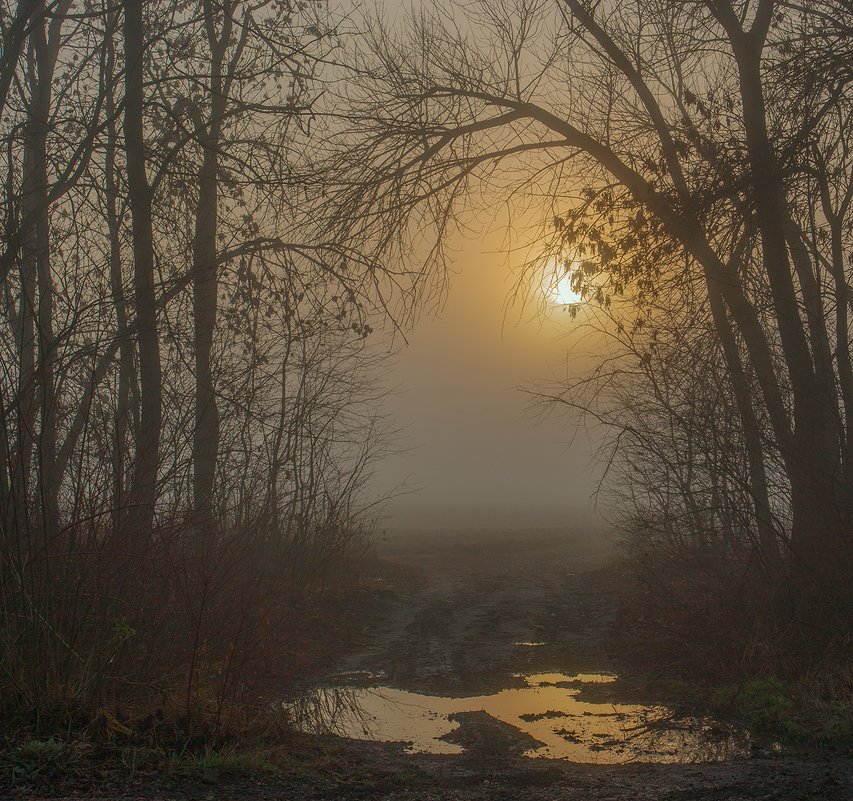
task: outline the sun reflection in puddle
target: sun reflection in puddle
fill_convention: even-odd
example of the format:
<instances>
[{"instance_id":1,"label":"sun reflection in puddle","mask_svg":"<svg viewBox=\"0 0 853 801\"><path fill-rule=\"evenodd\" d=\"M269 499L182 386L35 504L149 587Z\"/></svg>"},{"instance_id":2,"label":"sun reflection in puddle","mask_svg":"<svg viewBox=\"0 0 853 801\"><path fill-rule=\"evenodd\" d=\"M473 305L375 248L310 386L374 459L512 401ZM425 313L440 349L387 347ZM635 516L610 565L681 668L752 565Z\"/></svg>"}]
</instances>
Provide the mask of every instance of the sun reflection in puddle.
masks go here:
<instances>
[{"instance_id":1,"label":"sun reflection in puddle","mask_svg":"<svg viewBox=\"0 0 853 801\"><path fill-rule=\"evenodd\" d=\"M460 724L450 717L460 713L482 712L536 740L540 745L525 752L525 756L590 763L657 762L708 762L743 754L747 749L746 736L717 722L688 718L674 719L666 707L592 702L577 700L585 685L615 682L613 674L581 674L541 673L523 676L525 687L506 689L491 695L455 698L420 694L387 687L318 689L308 697L286 707L302 730L376 741L407 742L409 753L460 754L465 749L446 739Z\"/></svg>"}]
</instances>

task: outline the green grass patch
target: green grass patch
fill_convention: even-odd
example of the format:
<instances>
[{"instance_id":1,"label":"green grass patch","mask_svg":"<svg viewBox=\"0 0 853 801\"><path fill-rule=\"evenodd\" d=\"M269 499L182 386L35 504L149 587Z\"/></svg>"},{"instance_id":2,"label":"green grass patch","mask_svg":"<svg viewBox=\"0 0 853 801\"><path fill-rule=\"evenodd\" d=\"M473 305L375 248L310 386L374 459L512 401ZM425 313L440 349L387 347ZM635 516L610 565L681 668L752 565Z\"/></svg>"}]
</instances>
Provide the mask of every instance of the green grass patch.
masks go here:
<instances>
[{"instance_id":1,"label":"green grass patch","mask_svg":"<svg viewBox=\"0 0 853 801\"><path fill-rule=\"evenodd\" d=\"M760 740L772 739L793 747L809 746L849 749L853 742L853 666L837 664L815 666L809 671L789 679L765 676L727 683L706 683L681 679L668 679L658 684L662 701L673 707L678 714L708 716L744 725Z\"/></svg>"},{"instance_id":2,"label":"green grass patch","mask_svg":"<svg viewBox=\"0 0 853 801\"><path fill-rule=\"evenodd\" d=\"M84 770L88 753L86 744L76 741L68 742L52 739L27 739L15 744L9 744L5 757L0 760L3 770L14 784L49 781L64 776L76 776Z\"/></svg>"},{"instance_id":3,"label":"green grass patch","mask_svg":"<svg viewBox=\"0 0 853 801\"><path fill-rule=\"evenodd\" d=\"M276 767L266 756L229 749L218 751L207 751L201 754L187 754L174 753L169 758L166 772L175 777L199 778L205 780L251 776L276 771Z\"/></svg>"},{"instance_id":4,"label":"green grass patch","mask_svg":"<svg viewBox=\"0 0 853 801\"><path fill-rule=\"evenodd\" d=\"M758 735L776 737L793 744L822 744L845 743L853 740L853 683L848 683L849 677L829 675L822 671L817 671L790 682L775 678L757 678L734 685L719 686L710 690L707 701L710 711L718 716L735 719L742 722Z\"/></svg>"}]
</instances>

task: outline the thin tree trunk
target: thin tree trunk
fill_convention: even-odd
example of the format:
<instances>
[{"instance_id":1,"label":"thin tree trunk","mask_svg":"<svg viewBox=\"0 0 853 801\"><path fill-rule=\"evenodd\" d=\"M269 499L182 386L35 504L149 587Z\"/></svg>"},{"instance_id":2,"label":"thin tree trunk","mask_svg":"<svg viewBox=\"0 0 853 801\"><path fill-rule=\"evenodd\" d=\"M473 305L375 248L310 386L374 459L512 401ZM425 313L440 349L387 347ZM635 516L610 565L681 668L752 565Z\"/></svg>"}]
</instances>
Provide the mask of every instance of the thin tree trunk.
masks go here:
<instances>
[{"instance_id":1,"label":"thin tree trunk","mask_svg":"<svg viewBox=\"0 0 853 801\"><path fill-rule=\"evenodd\" d=\"M201 523L209 522L212 515L212 500L215 478L219 436L219 416L216 402L212 363L212 349L217 311L217 278L216 239L217 197L218 187L217 177L218 161L215 146L208 144L205 148L199 179L199 197L196 214L196 224L193 245L193 297L196 385L195 394L195 426L193 444L194 479L193 484L195 513Z\"/></svg>"},{"instance_id":2,"label":"thin tree trunk","mask_svg":"<svg viewBox=\"0 0 853 801\"><path fill-rule=\"evenodd\" d=\"M220 139L226 104L227 89L223 66L232 31L231 9L229 2L222 5L222 25L218 35L213 4L205 0L203 10L210 54L210 118L205 122L199 120L199 135L203 146L202 163L198 178L198 196L193 244L193 302L196 381L195 394L195 426L193 444L193 499L196 518L203 525L209 524L213 514L212 503L215 481L220 429L212 361L212 347L217 315L217 265L218 179Z\"/></svg>"},{"instance_id":3,"label":"thin tree trunk","mask_svg":"<svg viewBox=\"0 0 853 801\"><path fill-rule=\"evenodd\" d=\"M125 88L124 132L129 203L131 211L133 238L134 280L134 297L137 325L141 403L141 416L136 446L133 485L133 521L137 529L134 534L146 539L152 531L156 497L162 417L162 377L157 327L152 214L152 195L146 172L143 114L143 77L145 32L142 10L142 0L124 0Z\"/></svg>"},{"instance_id":4,"label":"thin tree trunk","mask_svg":"<svg viewBox=\"0 0 853 801\"><path fill-rule=\"evenodd\" d=\"M33 248L35 244L31 235L23 237L20 265L20 296L18 306L18 370L16 436L15 452L12 467L12 516L11 525L22 531L27 527L31 471L37 404L35 389L35 318L37 273ZM22 216L31 217L34 200L34 194L32 190L34 169L32 148L27 147L24 152L21 209Z\"/></svg>"},{"instance_id":5,"label":"thin tree trunk","mask_svg":"<svg viewBox=\"0 0 853 801\"><path fill-rule=\"evenodd\" d=\"M109 13L106 73L107 77L105 110L107 115L107 124L105 154L105 179L107 223L109 239L109 257L111 289L116 317L116 337L119 343L119 372L112 446L112 512L114 541L118 540L121 525L124 519L126 446L129 418L129 401L133 351L127 324L127 303L124 292L121 255L120 222L118 211L118 191L116 185L116 155L118 136L115 119L114 85L115 53L113 45L113 34L118 30L119 16L117 11Z\"/></svg>"},{"instance_id":6,"label":"thin tree trunk","mask_svg":"<svg viewBox=\"0 0 853 801\"><path fill-rule=\"evenodd\" d=\"M777 535L772 523L767 480L760 430L755 412L754 401L743 366L733 329L727 315L722 297L717 288L709 289L709 300L715 327L721 343L737 406L746 453L752 500L759 538L759 545L762 561L771 578L778 571L779 555Z\"/></svg>"},{"instance_id":7,"label":"thin tree trunk","mask_svg":"<svg viewBox=\"0 0 853 801\"><path fill-rule=\"evenodd\" d=\"M53 328L54 292L51 270L47 173L47 133L53 71L43 25L38 25L34 31L39 77L29 146L32 171L31 176L34 207L34 224L32 228L32 246L28 248L28 256L34 257L38 289L37 330L38 360L38 382L41 388L40 407L40 425L38 449L42 514L46 537L59 528L59 510L58 505L59 479L56 473L57 430L55 380L55 341Z\"/></svg>"}]
</instances>

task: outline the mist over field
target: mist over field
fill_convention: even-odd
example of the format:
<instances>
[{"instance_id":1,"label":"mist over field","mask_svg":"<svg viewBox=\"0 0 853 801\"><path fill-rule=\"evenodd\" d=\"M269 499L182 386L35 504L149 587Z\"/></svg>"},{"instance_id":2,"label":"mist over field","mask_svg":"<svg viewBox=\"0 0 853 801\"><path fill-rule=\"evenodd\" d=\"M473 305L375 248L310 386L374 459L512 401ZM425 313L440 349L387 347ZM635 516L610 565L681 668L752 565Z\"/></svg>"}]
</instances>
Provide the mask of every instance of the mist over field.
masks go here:
<instances>
[{"instance_id":1,"label":"mist over field","mask_svg":"<svg viewBox=\"0 0 853 801\"><path fill-rule=\"evenodd\" d=\"M436 315L425 314L407 335L407 345L392 359L385 382L393 390L383 405L400 430L396 438L401 451L377 465L376 487L397 494L387 503L383 525L390 528L526 528L599 521L606 512L607 499L594 497L604 468L596 458L603 434L587 421L540 409L527 391L543 378L584 370L590 356L571 329L569 314L558 308L543 316L532 303L509 297L520 257L509 258L497 249L502 237L488 232L460 241L453 255L453 270L446 300Z\"/></svg>"}]
</instances>

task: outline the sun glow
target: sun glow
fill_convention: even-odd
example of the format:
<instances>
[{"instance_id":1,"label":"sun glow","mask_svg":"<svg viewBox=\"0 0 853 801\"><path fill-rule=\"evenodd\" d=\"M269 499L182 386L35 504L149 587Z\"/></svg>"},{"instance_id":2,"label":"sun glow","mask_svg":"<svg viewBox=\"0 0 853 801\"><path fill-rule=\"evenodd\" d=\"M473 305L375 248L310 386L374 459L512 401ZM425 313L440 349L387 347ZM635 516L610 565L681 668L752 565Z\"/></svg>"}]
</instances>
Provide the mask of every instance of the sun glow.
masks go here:
<instances>
[{"instance_id":1,"label":"sun glow","mask_svg":"<svg viewBox=\"0 0 853 801\"><path fill-rule=\"evenodd\" d=\"M574 264L567 269L562 264L551 260L546 271L545 294L549 302L555 305L571 306L583 301L582 295L573 288Z\"/></svg>"}]
</instances>

